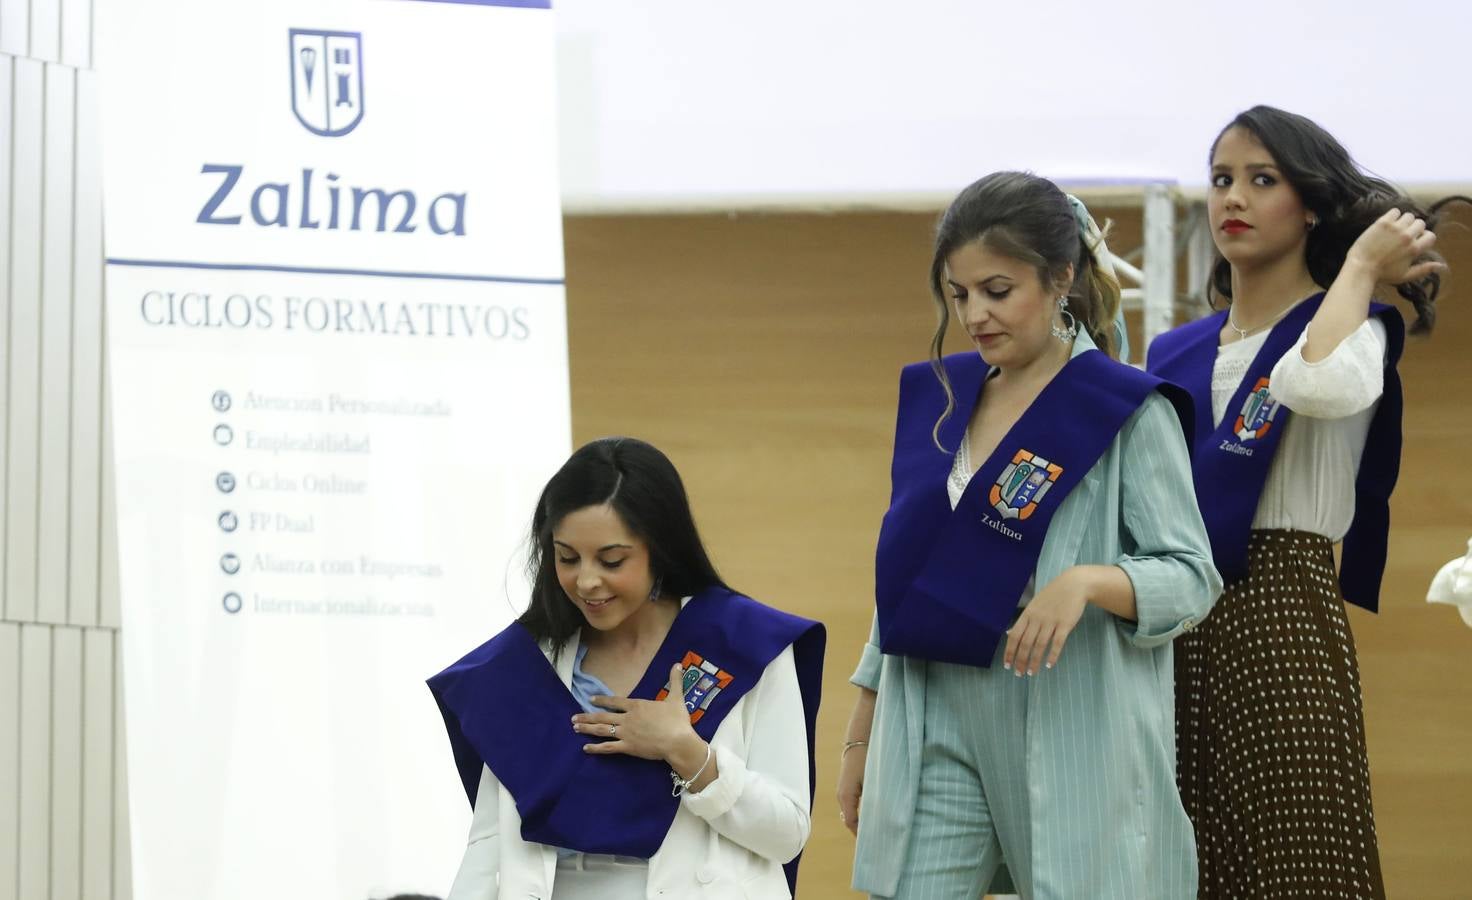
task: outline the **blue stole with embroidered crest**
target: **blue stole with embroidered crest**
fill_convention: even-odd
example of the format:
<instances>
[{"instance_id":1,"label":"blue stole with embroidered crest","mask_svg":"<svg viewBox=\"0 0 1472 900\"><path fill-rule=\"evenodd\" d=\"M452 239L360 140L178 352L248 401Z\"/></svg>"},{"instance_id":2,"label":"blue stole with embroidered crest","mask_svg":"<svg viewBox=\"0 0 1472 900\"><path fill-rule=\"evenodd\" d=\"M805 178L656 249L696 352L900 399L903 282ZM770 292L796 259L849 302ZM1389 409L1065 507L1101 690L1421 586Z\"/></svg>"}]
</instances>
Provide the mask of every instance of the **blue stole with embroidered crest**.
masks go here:
<instances>
[{"instance_id":1,"label":"blue stole with embroidered crest","mask_svg":"<svg viewBox=\"0 0 1472 900\"><path fill-rule=\"evenodd\" d=\"M446 724L457 768L473 808L484 763L515 799L524 840L583 852L650 858L660 848L681 802L673 795L668 764L624 755L589 755L582 748L591 738L572 731L571 717L583 711L535 640L521 624L515 623L428 681ZM813 752L825 640L823 625L777 610L719 586L700 591L684 605L647 671L630 695L631 699L663 700L673 664L685 665L685 699L695 732L707 742L739 699L757 683L768 664L791 645L805 712L810 788L816 785ZM795 884L797 859L788 865L789 882Z\"/></svg>"},{"instance_id":2,"label":"blue stole with embroidered crest","mask_svg":"<svg viewBox=\"0 0 1472 900\"><path fill-rule=\"evenodd\" d=\"M1168 383L1113 360L1096 349L1072 357L1001 440L994 453L972 477L953 511L946 486L954 457L934 444L932 429L947 405L945 395L929 364L908 365L902 373L893 463L891 504L882 524L876 557L876 605L882 652L987 668L1035 568L1052 518L1064 499L1109 448L1121 427L1152 391L1160 390L1175 403L1184 421L1190 421L1189 397ZM943 358L958 405L939 431L944 447L958 448L983 389L989 366L974 352Z\"/></svg>"},{"instance_id":3,"label":"blue stole with embroidered crest","mask_svg":"<svg viewBox=\"0 0 1472 900\"><path fill-rule=\"evenodd\" d=\"M1299 304L1272 328L1228 405L1222 422L1213 426L1211 381L1227 311L1220 312L1159 335L1149 349L1147 370L1181 385L1190 393L1195 410L1193 473L1197 498L1210 537L1215 565L1228 583L1246 576L1251 525L1274 457L1291 413L1273 398L1269 379L1274 366L1295 344L1323 302L1322 293ZM1369 430L1355 485L1355 515L1343 542L1340 583L1345 600L1373 612L1378 610L1379 591L1387 554L1390 497L1398 476L1401 445L1402 391L1396 366L1404 345L1404 323L1395 308L1373 303L1369 314L1381 317L1388 338L1383 392Z\"/></svg>"}]
</instances>

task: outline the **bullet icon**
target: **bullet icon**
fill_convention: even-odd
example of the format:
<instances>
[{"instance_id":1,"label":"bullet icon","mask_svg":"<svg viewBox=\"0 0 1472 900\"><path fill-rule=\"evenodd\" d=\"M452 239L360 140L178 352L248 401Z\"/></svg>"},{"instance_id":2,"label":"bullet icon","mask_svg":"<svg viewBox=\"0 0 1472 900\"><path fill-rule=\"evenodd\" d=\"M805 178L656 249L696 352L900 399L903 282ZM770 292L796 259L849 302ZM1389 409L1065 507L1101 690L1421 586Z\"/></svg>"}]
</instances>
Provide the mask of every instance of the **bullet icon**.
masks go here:
<instances>
[{"instance_id":1,"label":"bullet icon","mask_svg":"<svg viewBox=\"0 0 1472 900\"><path fill-rule=\"evenodd\" d=\"M241 565L238 557L232 553L225 553L220 559L220 566L223 572L228 575L235 575L239 570Z\"/></svg>"},{"instance_id":2,"label":"bullet icon","mask_svg":"<svg viewBox=\"0 0 1472 900\"><path fill-rule=\"evenodd\" d=\"M238 518L234 512L228 510L221 513L218 518L218 524L222 531L229 532L234 532L238 526Z\"/></svg>"},{"instance_id":3,"label":"bullet icon","mask_svg":"<svg viewBox=\"0 0 1472 900\"><path fill-rule=\"evenodd\" d=\"M212 397L212 407L218 412L226 412L232 407L232 399L229 393L223 390L217 390Z\"/></svg>"},{"instance_id":4,"label":"bullet icon","mask_svg":"<svg viewBox=\"0 0 1472 900\"><path fill-rule=\"evenodd\" d=\"M222 471L216 476L215 483L219 491L227 494L233 491L236 486L236 481L234 475L227 471Z\"/></svg>"},{"instance_id":5,"label":"bullet icon","mask_svg":"<svg viewBox=\"0 0 1472 900\"><path fill-rule=\"evenodd\" d=\"M221 423L215 427L213 434L214 440L218 445L223 446L229 445L233 440L233 430L227 424Z\"/></svg>"},{"instance_id":6,"label":"bullet icon","mask_svg":"<svg viewBox=\"0 0 1472 900\"><path fill-rule=\"evenodd\" d=\"M240 612L243 604L242 598L238 593L232 592L228 592L223 596L222 601L223 608L227 613L234 614Z\"/></svg>"}]
</instances>

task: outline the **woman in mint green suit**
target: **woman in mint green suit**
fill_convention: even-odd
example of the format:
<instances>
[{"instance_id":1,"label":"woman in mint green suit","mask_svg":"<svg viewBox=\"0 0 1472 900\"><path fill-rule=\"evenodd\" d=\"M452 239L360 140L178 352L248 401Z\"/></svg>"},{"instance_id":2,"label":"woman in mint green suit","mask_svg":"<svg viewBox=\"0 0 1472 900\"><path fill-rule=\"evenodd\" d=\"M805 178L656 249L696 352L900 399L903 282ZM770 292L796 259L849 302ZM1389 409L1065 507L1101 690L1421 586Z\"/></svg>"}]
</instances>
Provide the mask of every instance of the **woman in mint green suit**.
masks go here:
<instances>
[{"instance_id":1,"label":"woman in mint green suit","mask_svg":"<svg viewBox=\"0 0 1472 900\"><path fill-rule=\"evenodd\" d=\"M941 315L930 364L908 367L902 379L892 502L879 543L875 626L852 681L860 690L845 745L839 787L840 812L858 837L853 886L878 898L973 900L988 890L1013 889L1029 900L1179 900L1196 896L1194 837L1175 786L1172 640L1203 619L1222 589L1194 495L1177 389L1117 363L1119 292L1097 230L1081 205L1043 178L997 172L962 191L940 223L931 281ZM979 352L939 359L938 348L952 310Z\"/></svg>"}]
</instances>

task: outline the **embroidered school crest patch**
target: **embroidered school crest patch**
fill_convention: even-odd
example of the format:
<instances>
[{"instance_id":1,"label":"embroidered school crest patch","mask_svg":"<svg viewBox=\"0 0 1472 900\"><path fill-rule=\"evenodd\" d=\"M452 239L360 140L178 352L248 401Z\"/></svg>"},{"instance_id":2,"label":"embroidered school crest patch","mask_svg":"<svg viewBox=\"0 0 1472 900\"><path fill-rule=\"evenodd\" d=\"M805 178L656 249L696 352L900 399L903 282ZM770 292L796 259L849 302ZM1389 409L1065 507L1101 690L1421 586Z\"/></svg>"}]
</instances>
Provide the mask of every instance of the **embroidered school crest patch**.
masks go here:
<instances>
[{"instance_id":1,"label":"embroidered school crest patch","mask_svg":"<svg viewBox=\"0 0 1472 900\"><path fill-rule=\"evenodd\" d=\"M685 706L690 715L692 725L698 722L721 691L733 681L733 676L693 651L687 651L681 664L684 669L682 684ZM664 700L669 693L667 688L661 688L655 700Z\"/></svg>"},{"instance_id":2,"label":"embroidered school crest patch","mask_svg":"<svg viewBox=\"0 0 1472 900\"><path fill-rule=\"evenodd\" d=\"M1269 391L1269 377L1263 377L1258 379L1253 389L1247 396L1233 429L1238 439L1244 441L1260 438L1269 432L1280 405L1272 397Z\"/></svg>"},{"instance_id":3,"label":"embroidered school crest patch","mask_svg":"<svg viewBox=\"0 0 1472 900\"><path fill-rule=\"evenodd\" d=\"M1063 472L1062 467L1025 449L1019 449L989 491L989 499L994 508L1005 518L1028 519Z\"/></svg>"}]
</instances>

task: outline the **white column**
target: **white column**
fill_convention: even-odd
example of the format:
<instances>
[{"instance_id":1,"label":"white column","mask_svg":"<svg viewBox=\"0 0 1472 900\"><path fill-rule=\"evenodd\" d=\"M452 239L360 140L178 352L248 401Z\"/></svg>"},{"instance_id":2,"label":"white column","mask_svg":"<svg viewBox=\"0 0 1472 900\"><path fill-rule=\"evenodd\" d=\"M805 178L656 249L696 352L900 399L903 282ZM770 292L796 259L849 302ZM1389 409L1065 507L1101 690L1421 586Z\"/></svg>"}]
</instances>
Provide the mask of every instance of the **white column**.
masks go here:
<instances>
[{"instance_id":1,"label":"white column","mask_svg":"<svg viewBox=\"0 0 1472 900\"><path fill-rule=\"evenodd\" d=\"M1142 357L1154 337L1171 328L1174 323L1175 284L1174 205L1171 186L1162 182L1146 185L1143 222L1144 228L1143 345L1137 355Z\"/></svg>"}]
</instances>

